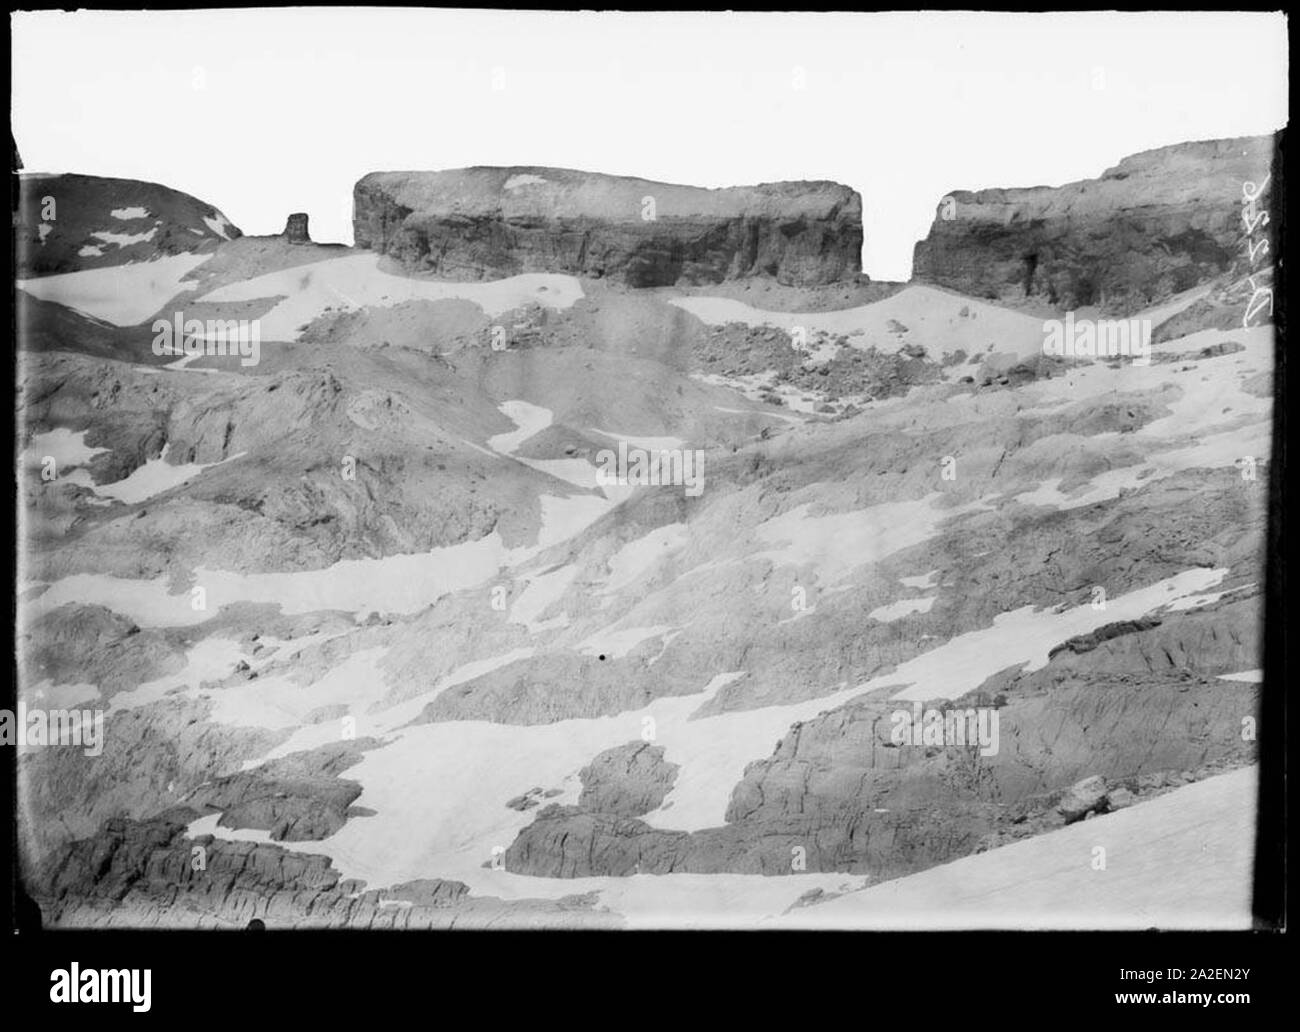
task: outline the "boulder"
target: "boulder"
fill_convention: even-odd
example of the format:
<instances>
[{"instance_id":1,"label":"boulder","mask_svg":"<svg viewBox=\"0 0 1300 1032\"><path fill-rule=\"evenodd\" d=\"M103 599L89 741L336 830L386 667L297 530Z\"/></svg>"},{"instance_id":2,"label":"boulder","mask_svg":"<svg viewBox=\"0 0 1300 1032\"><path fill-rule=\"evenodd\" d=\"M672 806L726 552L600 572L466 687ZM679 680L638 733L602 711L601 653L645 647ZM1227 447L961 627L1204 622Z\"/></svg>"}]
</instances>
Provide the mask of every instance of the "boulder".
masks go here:
<instances>
[{"instance_id":1,"label":"boulder","mask_svg":"<svg viewBox=\"0 0 1300 1032\"><path fill-rule=\"evenodd\" d=\"M1057 805L1057 810L1068 824L1096 813L1105 812L1107 808L1107 786L1103 777L1095 775L1076 783L1068 790Z\"/></svg>"}]
</instances>

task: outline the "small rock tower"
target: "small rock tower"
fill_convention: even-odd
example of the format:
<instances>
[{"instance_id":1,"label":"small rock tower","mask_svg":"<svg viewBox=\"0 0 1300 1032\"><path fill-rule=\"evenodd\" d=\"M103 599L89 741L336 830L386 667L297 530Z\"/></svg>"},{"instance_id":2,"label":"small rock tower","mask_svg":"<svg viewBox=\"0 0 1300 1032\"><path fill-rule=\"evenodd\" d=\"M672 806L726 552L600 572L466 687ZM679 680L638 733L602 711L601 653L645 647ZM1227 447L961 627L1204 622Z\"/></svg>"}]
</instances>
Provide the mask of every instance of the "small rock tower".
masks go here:
<instances>
[{"instance_id":1,"label":"small rock tower","mask_svg":"<svg viewBox=\"0 0 1300 1032\"><path fill-rule=\"evenodd\" d=\"M308 228L308 213L293 213L288 216L285 228L282 235L292 244L302 244L311 243Z\"/></svg>"}]
</instances>

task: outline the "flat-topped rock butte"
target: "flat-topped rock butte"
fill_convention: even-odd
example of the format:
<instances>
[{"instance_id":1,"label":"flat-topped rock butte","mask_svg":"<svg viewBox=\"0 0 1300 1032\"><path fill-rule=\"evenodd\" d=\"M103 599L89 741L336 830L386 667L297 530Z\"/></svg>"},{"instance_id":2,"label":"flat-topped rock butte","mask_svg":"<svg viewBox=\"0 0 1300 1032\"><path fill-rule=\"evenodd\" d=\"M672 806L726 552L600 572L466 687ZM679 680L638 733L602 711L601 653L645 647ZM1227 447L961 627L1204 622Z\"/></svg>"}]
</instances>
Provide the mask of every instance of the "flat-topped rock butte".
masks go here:
<instances>
[{"instance_id":1,"label":"flat-topped rock butte","mask_svg":"<svg viewBox=\"0 0 1300 1032\"><path fill-rule=\"evenodd\" d=\"M829 182L792 182L710 189L571 170L522 166L499 168L482 167L439 172L373 172L359 181L354 190L355 244L390 255L409 268L453 278L492 278L532 271L550 271L622 281L632 286L665 286L680 283L709 283L762 274L789 285L810 286L856 278L860 270L862 201L849 187Z\"/></svg>"}]
</instances>

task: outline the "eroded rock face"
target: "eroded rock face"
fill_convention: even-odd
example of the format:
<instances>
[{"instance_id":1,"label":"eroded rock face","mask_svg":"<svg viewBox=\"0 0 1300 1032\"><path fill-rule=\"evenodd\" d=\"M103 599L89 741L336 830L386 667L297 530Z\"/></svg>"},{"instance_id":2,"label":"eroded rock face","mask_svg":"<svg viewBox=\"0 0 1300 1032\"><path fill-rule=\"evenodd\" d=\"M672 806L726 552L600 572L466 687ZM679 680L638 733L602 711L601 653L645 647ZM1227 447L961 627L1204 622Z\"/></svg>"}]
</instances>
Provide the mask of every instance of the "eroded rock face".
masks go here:
<instances>
[{"instance_id":1,"label":"eroded rock face","mask_svg":"<svg viewBox=\"0 0 1300 1032\"><path fill-rule=\"evenodd\" d=\"M1180 144L1128 156L1097 179L1050 187L954 191L940 203L928 237L915 246L913 278L981 297L1009 300L1040 299L1067 309L1095 305L1114 310L1135 309L1204 283L1240 265L1246 255L1242 205L1243 183L1263 184L1270 173L1274 147L1273 137L1262 136ZM1264 225L1254 235L1261 241L1269 230ZM1271 189L1265 186L1262 205L1271 199Z\"/></svg>"},{"instance_id":2,"label":"eroded rock face","mask_svg":"<svg viewBox=\"0 0 1300 1032\"><path fill-rule=\"evenodd\" d=\"M30 174L19 178L19 202L14 218L18 278L27 278L151 260L180 253L209 252L221 243L238 238L242 234L218 209L194 197L161 185L133 180L74 174Z\"/></svg>"},{"instance_id":3,"label":"eroded rock face","mask_svg":"<svg viewBox=\"0 0 1300 1032\"><path fill-rule=\"evenodd\" d=\"M477 168L440 172L373 172L354 187L354 229L356 244L391 256L409 268L457 279L491 279L527 272L557 272L612 279L637 287L716 282L746 276L769 276L785 284L812 286L858 276L862 243L861 198L853 189L831 182L787 182L715 190L569 170L531 167Z\"/></svg>"}]
</instances>

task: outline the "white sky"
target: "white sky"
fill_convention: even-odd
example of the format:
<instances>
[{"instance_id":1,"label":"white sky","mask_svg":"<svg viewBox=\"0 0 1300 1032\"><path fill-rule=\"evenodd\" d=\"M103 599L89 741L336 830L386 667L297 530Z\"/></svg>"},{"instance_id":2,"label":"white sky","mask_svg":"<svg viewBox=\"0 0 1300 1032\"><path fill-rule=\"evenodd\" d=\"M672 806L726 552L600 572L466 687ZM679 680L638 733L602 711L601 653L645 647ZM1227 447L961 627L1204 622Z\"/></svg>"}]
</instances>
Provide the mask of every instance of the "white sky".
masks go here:
<instances>
[{"instance_id":1,"label":"white sky","mask_svg":"<svg viewBox=\"0 0 1300 1032\"><path fill-rule=\"evenodd\" d=\"M875 279L907 279L913 244L925 235L939 201L949 190L1061 183L1095 176L1127 154L1176 142L1272 132L1287 123L1286 27L1282 16L1256 13L876 14L624 14L299 8L278 10L19 13L13 19L13 128L26 171L70 171L162 182L217 206L246 233L279 233L289 211L309 211L314 240L351 242L351 185L367 171L494 165L552 165L706 186L728 186L786 179L832 179L861 191L865 208L864 269ZM504 89L493 89L495 68L504 74Z\"/></svg>"}]
</instances>

